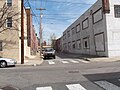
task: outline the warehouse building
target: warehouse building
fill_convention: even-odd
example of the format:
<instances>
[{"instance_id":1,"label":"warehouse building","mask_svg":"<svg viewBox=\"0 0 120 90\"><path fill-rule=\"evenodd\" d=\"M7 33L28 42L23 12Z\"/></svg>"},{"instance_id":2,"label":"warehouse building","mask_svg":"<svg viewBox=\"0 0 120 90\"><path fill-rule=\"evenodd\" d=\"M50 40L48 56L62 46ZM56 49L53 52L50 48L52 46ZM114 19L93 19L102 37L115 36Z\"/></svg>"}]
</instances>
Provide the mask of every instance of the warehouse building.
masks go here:
<instances>
[{"instance_id":1,"label":"warehouse building","mask_svg":"<svg viewBox=\"0 0 120 90\"><path fill-rule=\"evenodd\" d=\"M84 54L100 56L109 56L107 57L115 56L119 56L120 54L120 1L118 0L99 0L93 5L83 14L71 25L63 32L62 41L62 51L71 53Z\"/></svg>"}]
</instances>

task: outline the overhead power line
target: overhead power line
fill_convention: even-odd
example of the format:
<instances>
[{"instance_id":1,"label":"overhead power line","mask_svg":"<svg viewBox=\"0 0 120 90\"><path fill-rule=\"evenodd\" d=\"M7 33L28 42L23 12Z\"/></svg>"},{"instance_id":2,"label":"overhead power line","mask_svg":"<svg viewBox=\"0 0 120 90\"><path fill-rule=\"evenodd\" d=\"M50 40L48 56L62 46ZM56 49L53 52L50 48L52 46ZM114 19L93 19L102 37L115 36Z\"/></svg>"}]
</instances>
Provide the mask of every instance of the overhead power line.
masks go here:
<instances>
[{"instance_id":1,"label":"overhead power line","mask_svg":"<svg viewBox=\"0 0 120 90\"><path fill-rule=\"evenodd\" d=\"M77 2L73 2L61 1L49 0L50 1L47 0L47 2L51 2L52 4L52 2L57 3L64 3L77 4L88 5L92 5L94 4L88 3L83 3ZM29 0L32 1L40 1L38 0ZM46 0L42 0L42 2L46 2Z\"/></svg>"},{"instance_id":2,"label":"overhead power line","mask_svg":"<svg viewBox=\"0 0 120 90\"><path fill-rule=\"evenodd\" d=\"M30 4L29 1L31 0L27 0L28 6L29 6L31 10L33 15L34 15L35 19L35 22L37 22L39 26L39 23L39 22L36 15L33 10L33 9Z\"/></svg>"}]
</instances>

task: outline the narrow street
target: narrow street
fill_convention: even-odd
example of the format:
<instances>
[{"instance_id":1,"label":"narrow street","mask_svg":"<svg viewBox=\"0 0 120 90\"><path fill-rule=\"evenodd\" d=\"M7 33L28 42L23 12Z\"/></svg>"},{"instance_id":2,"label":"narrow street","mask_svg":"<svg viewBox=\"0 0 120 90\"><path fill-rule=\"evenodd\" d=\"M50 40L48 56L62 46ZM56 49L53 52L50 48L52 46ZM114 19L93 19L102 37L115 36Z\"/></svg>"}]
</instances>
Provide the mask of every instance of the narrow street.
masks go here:
<instances>
[{"instance_id":1,"label":"narrow street","mask_svg":"<svg viewBox=\"0 0 120 90\"><path fill-rule=\"evenodd\" d=\"M56 56L56 59L46 59L41 65L37 66L16 67L0 68L0 88L8 87L9 86L17 88L18 89L13 89L16 90L57 90L120 90L120 66L119 68L120 62L93 62L85 61L76 57L73 56L75 55L72 55L68 57L65 55L61 55L64 57L57 57L60 55ZM2 89L5 90L7 89Z\"/></svg>"}]
</instances>

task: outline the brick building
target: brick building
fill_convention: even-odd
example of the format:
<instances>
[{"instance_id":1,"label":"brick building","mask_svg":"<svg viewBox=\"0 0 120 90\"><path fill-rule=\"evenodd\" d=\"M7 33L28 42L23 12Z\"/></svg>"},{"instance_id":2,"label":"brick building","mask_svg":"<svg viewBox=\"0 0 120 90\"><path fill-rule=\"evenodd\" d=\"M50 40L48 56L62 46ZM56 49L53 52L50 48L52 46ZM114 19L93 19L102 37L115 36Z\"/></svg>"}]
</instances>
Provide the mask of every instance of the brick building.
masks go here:
<instances>
[{"instance_id":1,"label":"brick building","mask_svg":"<svg viewBox=\"0 0 120 90\"><path fill-rule=\"evenodd\" d=\"M4 9L2 8L5 6L9 8L7 11L7 12L4 16L5 19L6 17L6 20L2 26L0 28L0 57L14 58L15 59L18 61L21 61L21 0L1 0L0 3L0 8ZM32 34L31 35L28 29L28 23L27 19L29 16L27 14L25 8L24 10L24 56L28 56L27 57L31 56L31 45L30 47L29 43L31 39L27 36L33 35ZM37 48L38 44L37 44L38 42L36 38L37 38L35 34L35 30L33 30L33 26L31 23L31 27L34 34L33 38L36 39L32 41L36 41L36 46L33 47ZM9 15L9 12L13 12L12 13L17 14L14 16L13 17L11 13L10 14ZM31 20L30 22L32 22L32 17ZM1 11L0 14L1 16Z\"/></svg>"}]
</instances>

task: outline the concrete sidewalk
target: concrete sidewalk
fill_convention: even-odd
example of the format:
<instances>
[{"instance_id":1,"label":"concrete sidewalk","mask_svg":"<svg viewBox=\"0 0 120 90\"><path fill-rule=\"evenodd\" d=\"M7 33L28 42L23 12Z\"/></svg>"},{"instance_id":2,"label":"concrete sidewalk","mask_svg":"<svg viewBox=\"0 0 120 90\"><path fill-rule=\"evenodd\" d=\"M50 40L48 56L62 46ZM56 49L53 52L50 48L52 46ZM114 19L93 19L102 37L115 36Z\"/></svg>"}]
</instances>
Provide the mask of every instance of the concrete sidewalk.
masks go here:
<instances>
[{"instance_id":1,"label":"concrete sidewalk","mask_svg":"<svg viewBox=\"0 0 120 90\"><path fill-rule=\"evenodd\" d=\"M88 58L90 57L84 58L87 60L91 62L109 62L120 61L120 56L116 56L118 57L96 57L90 58L92 57Z\"/></svg>"},{"instance_id":2,"label":"concrete sidewalk","mask_svg":"<svg viewBox=\"0 0 120 90\"><path fill-rule=\"evenodd\" d=\"M18 66L35 66L40 65L43 61L43 59L40 59L40 54L38 52L37 54L29 57L26 57L24 61L24 64L21 64L21 61L18 61L16 65L16 66L20 67Z\"/></svg>"},{"instance_id":3,"label":"concrete sidewalk","mask_svg":"<svg viewBox=\"0 0 120 90\"><path fill-rule=\"evenodd\" d=\"M71 56L73 58L77 58L82 59L86 61L95 62L109 62L120 61L120 56L114 57L102 57L89 55L82 55L78 54L66 53L58 53L61 55L67 56Z\"/></svg>"}]
</instances>

